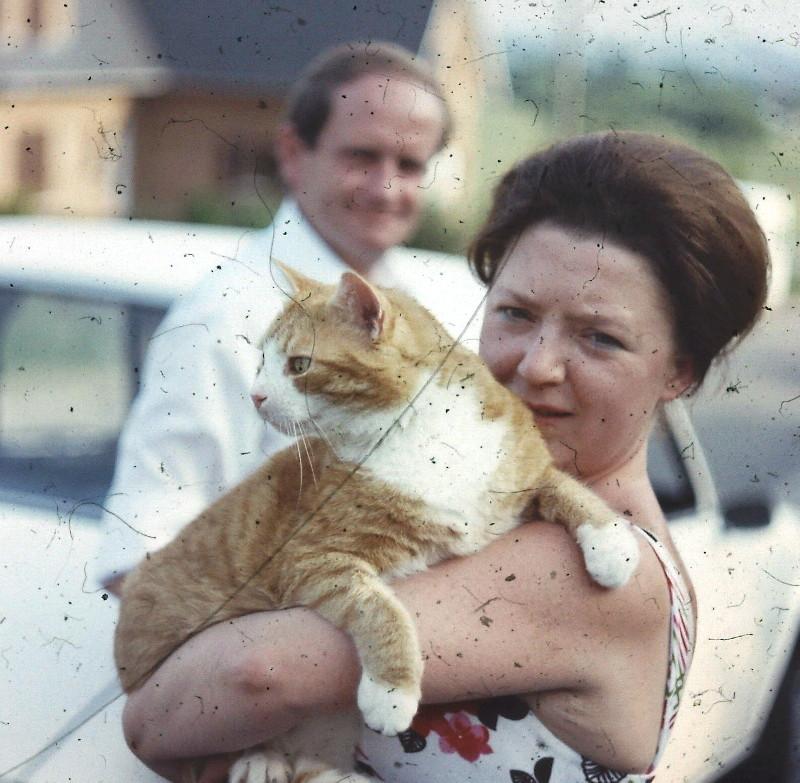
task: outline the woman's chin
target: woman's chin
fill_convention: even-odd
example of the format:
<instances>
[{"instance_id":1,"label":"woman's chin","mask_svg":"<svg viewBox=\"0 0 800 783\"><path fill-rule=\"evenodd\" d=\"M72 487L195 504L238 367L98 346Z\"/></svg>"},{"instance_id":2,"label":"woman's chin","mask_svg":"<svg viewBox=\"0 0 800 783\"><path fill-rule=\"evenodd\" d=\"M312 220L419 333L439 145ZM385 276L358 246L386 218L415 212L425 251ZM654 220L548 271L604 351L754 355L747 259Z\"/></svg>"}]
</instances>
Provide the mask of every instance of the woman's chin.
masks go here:
<instances>
[{"instance_id":1,"label":"woman's chin","mask_svg":"<svg viewBox=\"0 0 800 783\"><path fill-rule=\"evenodd\" d=\"M584 478L590 465L579 447L572 445L570 438L563 433L559 433L553 428L542 429L542 434L546 442L555 466L559 469L578 478Z\"/></svg>"}]
</instances>

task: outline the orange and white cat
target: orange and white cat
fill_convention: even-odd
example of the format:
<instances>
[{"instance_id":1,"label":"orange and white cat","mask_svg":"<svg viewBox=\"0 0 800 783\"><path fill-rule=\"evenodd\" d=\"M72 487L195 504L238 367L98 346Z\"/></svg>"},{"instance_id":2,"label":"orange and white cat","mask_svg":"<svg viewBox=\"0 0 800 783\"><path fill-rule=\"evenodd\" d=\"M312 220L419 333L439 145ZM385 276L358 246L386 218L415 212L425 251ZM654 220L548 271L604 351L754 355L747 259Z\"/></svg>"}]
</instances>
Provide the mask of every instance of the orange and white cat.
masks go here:
<instances>
[{"instance_id":1,"label":"orange and white cat","mask_svg":"<svg viewBox=\"0 0 800 783\"><path fill-rule=\"evenodd\" d=\"M352 636L363 668L356 701L368 727L392 735L408 729L419 703L422 661L413 621L393 593L389 581L449 557L473 553L497 536L534 516L565 525L581 547L588 572L601 586L621 586L636 568L639 548L628 525L582 484L556 468L526 406L493 378L478 356L455 343L429 313L413 299L397 291L377 289L352 272L345 272L337 286L322 285L282 266L292 290L291 300L269 328L262 344L263 361L251 394L261 416L278 430L299 437L298 446L281 451L182 530L175 540L146 560L125 579L115 642L116 663L126 691L134 690L179 644L209 625L250 612L302 605L310 607ZM360 780L349 764L353 744L339 736L330 747L302 747L309 730L305 726L296 735L244 756L231 771L232 782Z\"/></svg>"}]
</instances>

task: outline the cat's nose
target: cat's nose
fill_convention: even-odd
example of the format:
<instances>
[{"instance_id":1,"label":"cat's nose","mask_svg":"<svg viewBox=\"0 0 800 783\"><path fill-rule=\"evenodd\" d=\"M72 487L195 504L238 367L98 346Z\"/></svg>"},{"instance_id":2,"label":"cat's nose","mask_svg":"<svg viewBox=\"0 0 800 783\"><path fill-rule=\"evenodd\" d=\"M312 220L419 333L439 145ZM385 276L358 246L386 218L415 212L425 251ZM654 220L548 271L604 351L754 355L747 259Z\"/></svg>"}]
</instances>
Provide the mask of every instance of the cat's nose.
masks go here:
<instances>
[{"instance_id":1,"label":"cat's nose","mask_svg":"<svg viewBox=\"0 0 800 783\"><path fill-rule=\"evenodd\" d=\"M261 405L266 399L266 395L262 395L255 392L251 394L251 399L256 409L260 409Z\"/></svg>"}]
</instances>

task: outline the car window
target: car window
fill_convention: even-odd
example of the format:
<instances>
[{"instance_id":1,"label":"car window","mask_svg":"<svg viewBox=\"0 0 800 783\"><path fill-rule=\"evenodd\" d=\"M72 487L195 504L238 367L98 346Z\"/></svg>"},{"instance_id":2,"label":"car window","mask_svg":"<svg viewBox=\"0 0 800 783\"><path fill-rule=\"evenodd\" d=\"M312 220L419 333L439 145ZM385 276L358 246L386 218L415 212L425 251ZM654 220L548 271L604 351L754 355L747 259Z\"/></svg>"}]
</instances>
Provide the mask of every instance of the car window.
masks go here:
<instances>
[{"instance_id":1,"label":"car window","mask_svg":"<svg viewBox=\"0 0 800 783\"><path fill-rule=\"evenodd\" d=\"M684 464L684 460L691 457L691 453L683 454L669 429L662 423L658 423L654 429L648 445L648 472L661 508L668 517L693 509L696 504L696 497Z\"/></svg>"},{"instance_id":2,"label":"car window","mask_svg":"<svg viewBox=\"0 0 800 783\"><path fill-rule=\"evenodd\" d=\"M0 491L31 500L101 500L110 482L118 434L137 386L138 368L143 348L162 313L100 300L13 289L0 297Z\"/></svg>"}]
</instances>

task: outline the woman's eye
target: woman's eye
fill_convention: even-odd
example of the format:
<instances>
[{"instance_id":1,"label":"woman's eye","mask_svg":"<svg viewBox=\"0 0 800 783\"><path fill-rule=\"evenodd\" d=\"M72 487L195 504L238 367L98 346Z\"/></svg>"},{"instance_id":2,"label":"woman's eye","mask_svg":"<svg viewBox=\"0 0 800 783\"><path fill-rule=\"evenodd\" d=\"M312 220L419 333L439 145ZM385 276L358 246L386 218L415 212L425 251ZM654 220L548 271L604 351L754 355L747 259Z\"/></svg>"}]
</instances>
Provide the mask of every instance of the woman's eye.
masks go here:
<instances>
[{"instance_id":1,"label":"woman's eye","mask_svg":"<svg viewBox=\"0 0 800 783\"><path fill-rule=\"evenodd\" d=\"M623 344L616 338L605 333L599 332L592 332L590 335L590 340L597 346L605 348L624 348Z\"/></svg>"},{"instance_id":2,"label":"woman's eye","mask_svg":"<svg viewBox=\"0 0 800 783\"><path fill-rule=\"evenodd\" d=\"M290 375L300 375L304 373L309 369L311 362L311 358L307 356L293 356L288 358L287 363L287 368Z\"/></svg>"},{"instance_id":3,"label":"woman's eye","mask_svg":"<svg viewBox=\"0 0 800 783\"><path fill-rule=\"evenodd\" d=\"M507 306L501 306L496 309L504 318L511 320L530 320L530 317L527 311L519 307Z\"/></svg>"}]
</instances>

